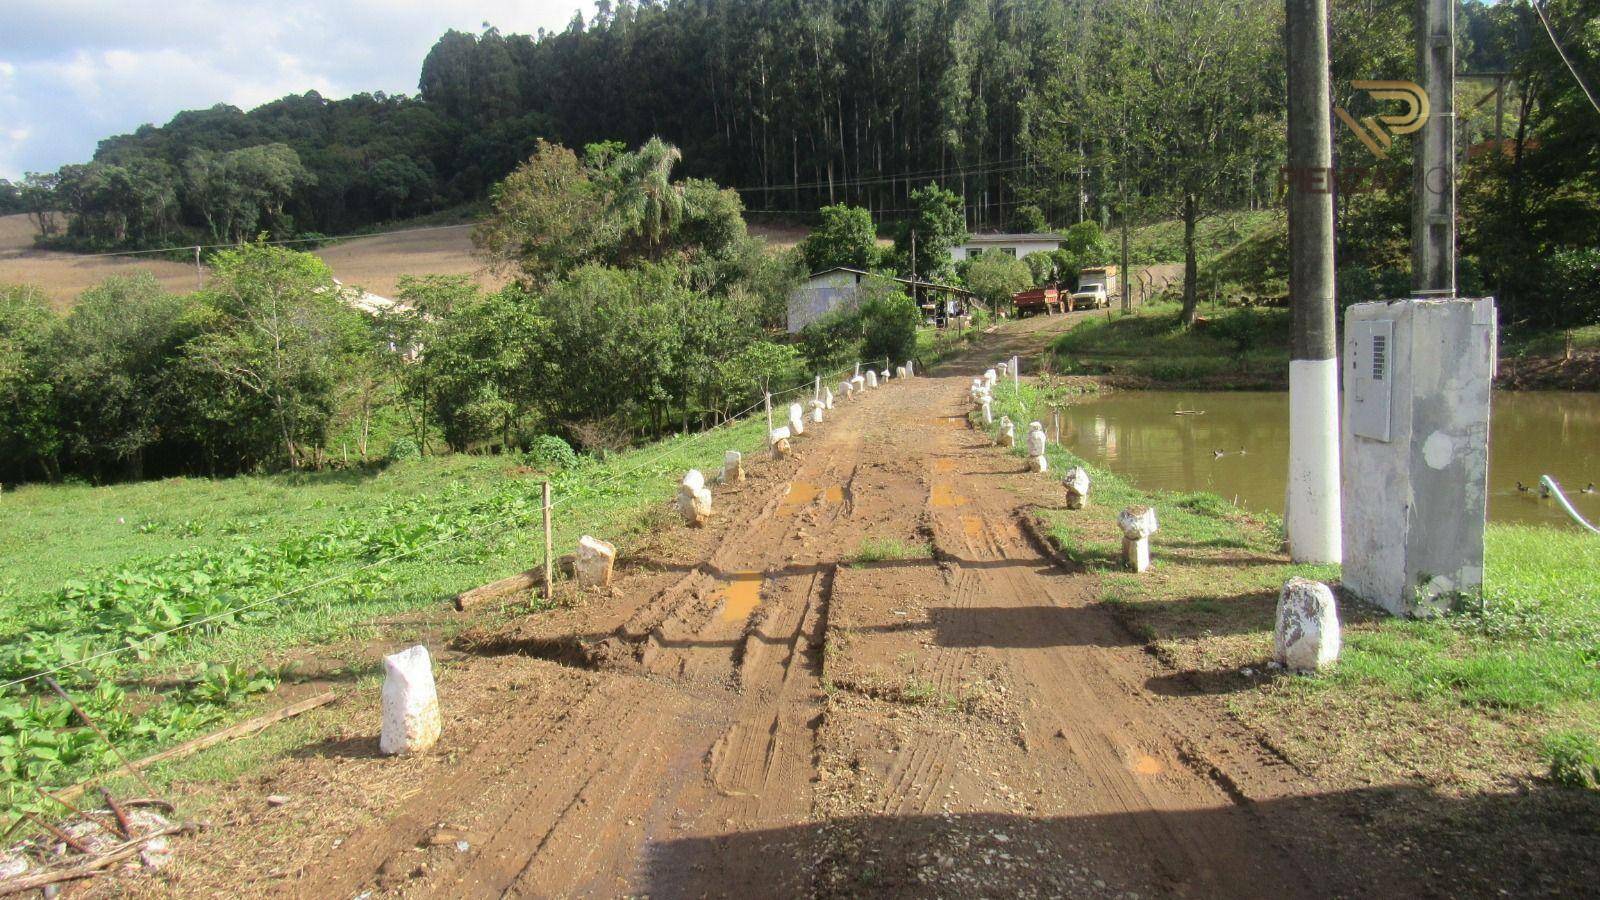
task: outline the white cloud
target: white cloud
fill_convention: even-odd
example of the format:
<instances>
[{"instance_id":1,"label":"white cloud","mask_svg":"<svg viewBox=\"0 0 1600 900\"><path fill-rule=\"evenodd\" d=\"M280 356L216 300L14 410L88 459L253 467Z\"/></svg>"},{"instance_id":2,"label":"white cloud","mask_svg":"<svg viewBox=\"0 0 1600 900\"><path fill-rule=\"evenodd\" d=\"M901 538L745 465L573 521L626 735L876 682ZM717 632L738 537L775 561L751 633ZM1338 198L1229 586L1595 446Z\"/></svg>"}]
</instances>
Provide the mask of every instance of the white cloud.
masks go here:
<instances>
[{"instance_id":1,"label":"white cloud","mask_svg":"<svg viewBox=\"0 0 1600 900\"><path fill-rule=\"evenodd\" d=\"M447 28L477 32L486 21L507 33L563 28L581 3L577 0L352 0L330 3L319 0L198 0L189 4L135 0L113 5L93 0L8 0L0 47L0 177L16 179L25 171L44 171L90 158L99 139L133 130L145 123L162 124L181 110L227 103L247 109L288 94L314 90L332 98L362 91L414 94L422 58Z\"/></svg>"}]
</instances>

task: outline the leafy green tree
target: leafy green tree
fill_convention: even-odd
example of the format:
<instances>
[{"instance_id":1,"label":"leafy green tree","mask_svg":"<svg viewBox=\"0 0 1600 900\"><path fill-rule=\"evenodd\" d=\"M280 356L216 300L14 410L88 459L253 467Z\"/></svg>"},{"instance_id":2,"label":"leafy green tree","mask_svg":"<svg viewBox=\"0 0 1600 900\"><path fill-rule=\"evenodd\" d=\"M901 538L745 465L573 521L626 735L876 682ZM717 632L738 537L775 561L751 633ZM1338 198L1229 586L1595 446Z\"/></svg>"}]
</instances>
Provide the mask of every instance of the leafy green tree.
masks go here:
<instances>
[{"instance_id":1,"label":"leafy green tree","mask_svg":"<svg viewBox=\"0 0 1600 900\"><path fill-rule=\"evenodd\" d=\"M455 289L460 294L447 313L431 322L424 331L422 356L408 367L408 380L424 395L430 416L449 448L459 452L494 441L506 447L519 443L522 430L534 423L539 401L539 381L544 369L539 356L544 339L544 324L529 299L514 287L488 294L462 290L471 284L439 285L445 290Z\"/></svg>"},{"instance_id":2,"label":"leafy green tree","mask_svg":"<svg viewBox=\"0 0 1600 900\"><path fill-rule=\"evenodd\" d=\"M335 410L338 385L352 355L367 351L361 315L345 305L325 263L315 256L261 244L251 244L217 254L213 262L213 279L203 296L210 310L204 333L189 343L186 354L192 377L188 390L209 391L205 407L196 414L196 424L217 455L221 449L238 455L241 466L276 462L297 467L314 463Z\"/></svg>"},{"instance_id":3,"label":"leafy green tree","mask_svg":"<svg viewBox=\"0 0 1600 900\"><path fill-rule=\"evenodd\" d=\"M962 200L955 193L934 184L929 184L910 193L910 205L915 211L910 218L901 222L894 249L902 262L903 271L923 279L936 281L950 279L955 271L950 250L970 237L964 221Z\"/></svg>"},{"instance_id":4,"label":"leafy green tree","mask_svg":"<svg viewBox=\"0 0 1600 900\"><path fill-rule=\"evenodd\" d=\"M405 156L396 156L383 159L374 164L366 175L374 201L378 207L387 211L388 218L396 218L405 210L415 205L418 199L427 195L428 188L433 182L433 177L412 159Z\"/></svg>"},{"instance_id":5,"label":"leafy green tree","mask_svg":"<svg viewBox=\"0 0 1600 900\"><path fill-rule=\"evenodd\" d=\"M50 373L55 361L53 349L54 320L45 297L35 288L17 285L0 285L0 477L16 481L38 472L51 479L59 478L61 440Z\"/></svg>"},{"instance_id":6,"label":"leafy green tree","mask_svg":"<svg viewBox=\"0 0 1600 900\"><path fill-rule=\"evenodd\" d=\"M1045 216L1040 207L1035 204L1030 203L1020 205L1014 210L1010 223L1010 227L1013 231L1021 233L1036 233L1048 231L1049 226Z\"/></svg>"},{"instance_id":7,"label":"leafy green tree","mask_svg":"<svg viewBox=\"0 0 1600 900\"><path fill-rule=\"evenodd\" d=\"M1017 258L997 253L987 253L966 265L965 278L966 286L975 293L994 311L1011 302L1012 295L1031 286L1034 280L1028 264Z\"/></svg>"},{"instance_id":8,"label":"leafy green tree","mask_svg":"<svg viewBox=\"0 0 1600 900\"><path fill-rule=\"evenodd\" d=\"M581 161L571 150L540 140L536 154L495 189L492 212L473 233L478 251L500 271L517 271L529 286L542 286L587 263L621 266L672 261L686 267L697 287L712 291L752 263L739 195L705 180L669 181L670 172L679 157L676 149L655 139L634 153L612 143L591 146Z\"/></svg>"},{"instance_id":9,"label":"leafy green tree","mask_svg":"<svg viewBox=\"0 0 1600 900\"><path fill-rule=\"evenodd\" d=\"M61 178L58 173L38 173L30 172L25 174L19 192L21 204L39 235L50 239L60 231L60 225L58 216L59 204L56 194Z\"/></svg>"},{"instance_id":10,"label":"leafy green tree","mask_svg":"<svg viewBox=\"0 0 1600 900\"><path fill-rule=\"evenodd\" d=\"M876 232L868 209L839 204L824 207L819 211L820 223L799 243L799 249L810 271L815 272L838 266L870 270L877 264L879 255L876 243Z\"/></svg>"},{"instance_id":11,"label":"leafy green tree","mask_svg":"<svg viewBox=\"0 0 1600 900\"><path fill-rule=\"evenodd\" d=\"M530 284L539 285L549 282L591 255L602 241L617 239L605 234L603 199L574 152L564 147L541 140L533 157L519 167L493 190L490 214L473 231L474 247L499 271L515 271Z\"/></svg>"},{"instance_id":12,"label":"leafy green tree","mask_svg":"<svg viewBox=\"0 0 1600 900\"><path fill-rule=\"evenodd\" d=\"M1082 174L1091 164L1105 178L1124 219L1143 208L1158 207L1183 221L1186 275L1181 320L1192 323L1198 303L1197 225L1210 211L1253 197L1282 157L1283 125L1281 74L1281 7L1244 0L1203 0L1181 4L1151 4L1138 0L1117 0L1098 5L1085 22L1082 52L1095 54L1096 65L1051 66L1046 87L1029 99L1029 146L1059 183L1083 185ZM1081 138L1069 143L1061 140L1062 131Z\"/></svg>"},{"instance_id":13,"label":"leafy green tree","mask_svg":"<svg viewBox=\"0 0 1600 900\"><path fill-rule=\"evenodd\" d=\"M781 344L759 339L744 346L732 356L718 361L715 366L717 382L714 389L723 406L722 411L730 415L760 400L763 386L774 391L786 389L805 380L807 369L802 358L801 351L791 344ZM813 365L808 371L818 371Z\"/></svg>"},{"instance_id":14,"label":"leafy green tree","mask_svg":"<svg viewBox=\"0 0 1600 900\"><path fill-rule=\"evenodd\" d=\"M668 231L675 227L684 216L685 208L683 187L671 181L671 171L682 159L681 151L657 137L651 137L637 152L620 154L611 164L611 205L613 213L619 218L625 232L642 237L651 248L659 245Z\"/></svg>"},{"instance_id":15,"label":"leafy green tree","mask_svg":"<svg viewBox=\"0 0 1600 900\"><path fill-rule=\"evenodd\" d=\"M864 323L859 309L834 309L816 319L801 328L799 348L808 368L815 372L829 371L859 359Z\"/></svg>"},{"instance_id":16,"label":"leafy green tree","mask_svg":"<svg viewBox=\"0 0 1600 900\"><path fill-rule=\"evenodd\" d=\"M914 356L916 348L916 332L922 321L921 311L912 297L898 289L886 289L874 293L863 300L859 308L862 321L862 359L867 360L886 359L890 364L899 363Z\"/></svg>"},{"instance_id":17,"label":"leafy green tree","mask_svg":"<svg viewBox=\"0 0 1600 900\"><path fill-rule=\"evenodd\" d=\"M187 413L185 401L174 378L176 361L182 356L185 344L196 335L200 320L196 303L191 298L167 294L149 273L114 277L85 292L57 329L51 375L62 432L65 466L97 478L144 477L149 453L167 443L165 466L182 458L180 447L171 446Z\"/></svg>"}]
</instances>

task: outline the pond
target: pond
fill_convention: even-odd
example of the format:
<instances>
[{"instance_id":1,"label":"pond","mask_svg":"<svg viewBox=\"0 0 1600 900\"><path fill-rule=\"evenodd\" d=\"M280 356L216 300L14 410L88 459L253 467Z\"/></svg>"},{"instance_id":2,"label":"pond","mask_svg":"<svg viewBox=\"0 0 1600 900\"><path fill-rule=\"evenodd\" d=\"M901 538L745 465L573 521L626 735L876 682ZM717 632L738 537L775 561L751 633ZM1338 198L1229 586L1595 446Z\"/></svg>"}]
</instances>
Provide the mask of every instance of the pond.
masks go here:
<instances>
[{"instance_id":1,"label":"pond","mask_svg":"<svg viewBox=\"0 0 1600 900\"><path fill-rule=\"evenodd\" d=\"M1125 476L1144 489L1211 491L1249 508L1281 513L1284 500L1288 443L1288 401L1287 392L1200 392L1126 391L1083 402L1061 410L1061 441L1076 454ZM1590 482L1600 482L1600 393L1508 392L1494 395L1491 419L1489 513L1491 521L1576 527L1554 501L1539 499L1536 484L1543 473L1555 477L1580 513L1592 522L1600 522L1600 488L1589 494L1580 493ZM1517 481L1534 488L1526 493L1517 490ZM1039 418L1050 428L1049 411ZM1204 414L1180 415L1180 410Z\"/></svg>"}]
</instances>

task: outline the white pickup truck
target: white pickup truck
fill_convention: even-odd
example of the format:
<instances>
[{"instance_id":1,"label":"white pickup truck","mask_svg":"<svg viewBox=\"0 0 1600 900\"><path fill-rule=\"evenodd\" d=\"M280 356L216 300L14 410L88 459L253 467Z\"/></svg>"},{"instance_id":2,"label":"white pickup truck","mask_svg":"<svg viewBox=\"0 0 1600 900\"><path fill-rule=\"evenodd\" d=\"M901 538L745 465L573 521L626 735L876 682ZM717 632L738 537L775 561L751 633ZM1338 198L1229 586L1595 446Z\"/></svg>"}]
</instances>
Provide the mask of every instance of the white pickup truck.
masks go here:
<instances>
[{"instance_id":1,"label":"white pickup truck","mask_svg":"<svg viewBox=\"0 0 1600 900\"><path fill-rule=\"evenodd\" d=\"M1074 310L1082 308L1095 309L1110 307L1110 296L1118 290L1118 266L1113 266L1083 268L1080 273L1078 290L1071 294L1068 309Z\"/></svg>"}]
</instances>

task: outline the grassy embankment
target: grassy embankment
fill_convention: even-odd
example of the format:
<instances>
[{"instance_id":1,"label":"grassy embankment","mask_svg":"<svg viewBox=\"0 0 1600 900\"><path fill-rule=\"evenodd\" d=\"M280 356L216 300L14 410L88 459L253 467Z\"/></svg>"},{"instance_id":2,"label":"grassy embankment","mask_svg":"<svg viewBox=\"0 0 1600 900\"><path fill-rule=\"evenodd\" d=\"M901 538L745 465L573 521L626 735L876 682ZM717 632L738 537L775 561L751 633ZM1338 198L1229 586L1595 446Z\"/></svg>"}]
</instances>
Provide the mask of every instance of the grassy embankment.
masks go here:
<instances>
[{"instance_id":1,"label":"grassy embankment","mask_svg":"<svg viewBox=\"0 0 1600 900\"><path fill-rule=\"evenodd\" d=\"M1222 211L1202 219L1196 225L1196 256L1202 265L1214 259L1281 217L1284 213L1279 209ZM1184 261L1183 226L1181 219L1169 219L1130 229L1129 237L1130 260L1134 265L1180 263ZM1110 235L1114 244L1118 239L1114 230Z\"/></svg>"},{"instance_id":2,"label":"grassy embankment","mask_svg":"<svg viewBox=\"0 0 1600 900\"><path fill-rule=\"evenodd\" d=\"M1273 308L1254 309L1240 308L1202 309L1208 320L1187 331L1178 325L1178 305L1158 304L1138 309L1132 315L1088 318L1057 339L1052 348L1055 369L1066 374L1100 375L1127 386L1178 385L1192 389L1223 388L1277 389L1286 385L1290 323L1289 310Z\"/></svg>"},{"instance_id":3,"label":"grassy embankment","mask_svg":"<svg viewBox=\"0 0 1600 900\"><path fill-rule=\"evenodd\" d=\"M610 458L541 471L513 457L442 457L396 463L383 469L211 480L181 479L103 487L29 486L0 496L0 647L0 681L122 646L135 650L63 670L58 676L112 735L125 757L135 757L285 701L247 699L281 680L358 681L377 677L376 653L404 641L447 637L468 618L441 613L448 598L463 590L534 566L539 561L539 481L553 481L557 553L569 552L580 533L594 533L627 548L670 512L666 503L686 468L717 469L725 449L755 450L763 444L760 416L712 432L672 439ZM115 762L36 682L25 693L0 688L0 773L49 786L66 784ZM211 623L159 638L154 633L210 617Z\"/></svg>"},{"instance_id":4,"label":"grassy embankment","mask_svg":"<svg viewBox=\"0 0 1600 900\"><path fill-rule=\"evenodd\" d=\"M1144 491L1054 445L1049 450L1052 473L1083 464L1093 478L1092 507L1086 510L1042 509L1036 512L1041 529L1068 559L1103 574L1103 600L1170 665L1204 690L1227 694L1230 708L1300 767L1357 783L1419 778L1433 785L1465 788L1554 775L1559 781L1593 786L1600 758L1600 539L1567 530L1491 525L1484 602L1434 621L1399 621L1349 598L1340 599L1345 651L1336 670L1318 677L1287 676L1268 669L1277 590L1291 574L1337 581L1338 568L1294 566L1280 553L1281 523L1274 517L1248 513L1211 494ZM1161 529L1151 542L1155 568L1141 577L1122 571L1114 512L1134 503L1157 507ZM999 390L995 412L1025 423L1046 399L1036 387L1024 386L1020 397Z\"/></svg>"}]
</instances>

